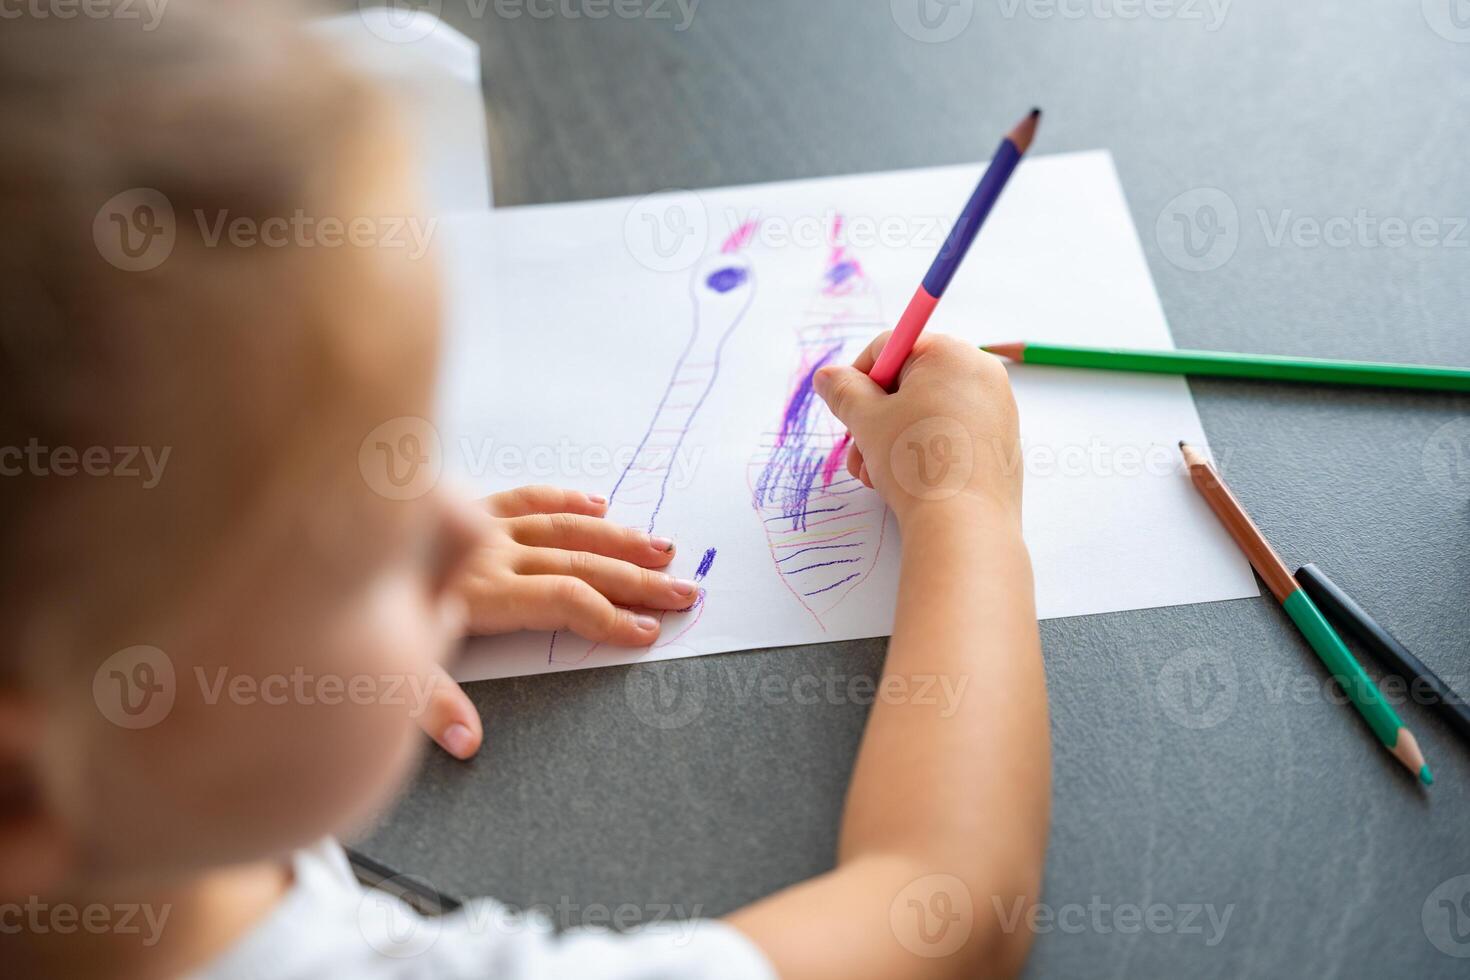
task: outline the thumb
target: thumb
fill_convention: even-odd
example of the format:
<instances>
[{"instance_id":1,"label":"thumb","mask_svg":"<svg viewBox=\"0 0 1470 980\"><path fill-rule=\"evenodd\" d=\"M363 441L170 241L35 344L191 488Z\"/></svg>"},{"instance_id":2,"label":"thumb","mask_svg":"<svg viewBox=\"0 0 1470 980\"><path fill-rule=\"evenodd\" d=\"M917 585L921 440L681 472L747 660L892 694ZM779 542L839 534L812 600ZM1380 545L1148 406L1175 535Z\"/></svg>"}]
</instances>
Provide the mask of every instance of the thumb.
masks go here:
<instances>
[{"instance_id":1,"label":"thumb","mask_svg":"<svg viewBox=\"0 0 1470 980\"><path fill-rule=\"evenodd\" d=\"M815 389L838 419L851 428L867 415L868 410L886 393L872 379L852 366L833 366L822 367L814 376L813 383Z\"/></svg>"}]
</instances>

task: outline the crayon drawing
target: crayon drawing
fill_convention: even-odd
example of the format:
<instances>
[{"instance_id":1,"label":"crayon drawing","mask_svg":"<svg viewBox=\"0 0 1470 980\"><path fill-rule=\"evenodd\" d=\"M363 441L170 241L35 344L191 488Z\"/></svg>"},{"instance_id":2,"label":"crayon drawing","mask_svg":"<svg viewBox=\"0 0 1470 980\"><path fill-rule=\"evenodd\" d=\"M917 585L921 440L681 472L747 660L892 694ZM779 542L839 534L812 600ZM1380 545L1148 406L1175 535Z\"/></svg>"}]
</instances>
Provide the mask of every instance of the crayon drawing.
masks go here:
<instances>
[{"instance_id":1,"label":"crayon drawing","mask_svg":"<svg viewBox=\"0 0 1470 980\"><path fill-rule=\"evenodd\" d=\"M831 231L829 251L820 288L797 329L798 364L778 427L767 432L759 454L750 462L749 472L753 506L762 523L776 570L786 587L824 630L823 617L837 607L875 569L885 536L886 510L878 495L847 472L848 434L813 391L813 376L823 365L850 362L872 336L886 328L879 295L860 262L842 243L842 217L835 218Z\"/></svg>"},{"instance_id":2,"label":"crayon drawing","mask_svg":"<svg viewBox=\"0 0 1470 980\"><path fill-rule=\"evenodd\" d=\"M741 226L726 239L719 253L695 266L689 285L693 312L691 333L633 456L609 493L608 520L653 533L668 492L674 465L701 410L718 380L722 353L728 340L744 320L756 294L754 268L744 251L757 229L752 221ZM550 638L548 663L575 664L584 662L599 645L575 636L556 633ZM678 631L660 638L659 646L675 642L696 625L705 605L703 590L692 607L678 614L689 617ZM718 551L713 546L705 551L693 578L700 583L709 575Z\"/></svg>"}]
</instances>

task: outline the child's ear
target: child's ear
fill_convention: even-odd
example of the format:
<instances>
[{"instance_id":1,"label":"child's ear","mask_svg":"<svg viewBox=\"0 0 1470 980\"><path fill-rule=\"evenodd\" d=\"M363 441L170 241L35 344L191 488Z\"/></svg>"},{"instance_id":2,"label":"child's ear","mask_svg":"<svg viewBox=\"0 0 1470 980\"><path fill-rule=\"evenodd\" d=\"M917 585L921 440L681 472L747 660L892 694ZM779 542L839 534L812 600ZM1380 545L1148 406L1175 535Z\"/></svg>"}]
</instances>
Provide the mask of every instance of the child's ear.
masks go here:
<instances>
[{"instance_id":1,"label":"child's ear","mask_svg":"<svg viewBox=\"0 0 1470 980\"><path fill-rule=\"evenodd\" d=\"M63 822L44 800L40 749L44 728L39 705L24 696L0 689L0 900L48 893L63 881L69 870L70 850Z\"/></svg>"}]
</instances>

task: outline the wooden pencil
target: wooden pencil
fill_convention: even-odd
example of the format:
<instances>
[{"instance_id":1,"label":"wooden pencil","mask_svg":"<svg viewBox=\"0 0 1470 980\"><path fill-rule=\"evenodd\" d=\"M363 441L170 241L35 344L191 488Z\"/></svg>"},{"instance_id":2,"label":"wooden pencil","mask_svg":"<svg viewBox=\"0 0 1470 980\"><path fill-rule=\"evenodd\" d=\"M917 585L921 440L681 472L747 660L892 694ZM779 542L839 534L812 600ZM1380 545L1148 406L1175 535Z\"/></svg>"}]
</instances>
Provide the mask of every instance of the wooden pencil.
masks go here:
<instances>
[{"instance_id":1,"label":"wooden pencil","mask_svg":"<svg viewBox=\"0 0 1470 980\"><path fill-rule=\"evenodd\" d=\"M1299 583L1211 463L1199 450L1181 441L1180 446L1194 484L1276 598L1383 745L1426 786L1434 779L1414 736L1380 695L1378 689Z\"/></svg>"},{"instance_id":2,"label":"wooden pencil","mask_svg":"<svg viewBox=\"0 0 1470 980\"><path fill-rule=\"evenodd\" d=\"M1429 390L1470 391L1470 368L1464 367L1360 361L1207 351L1177 350L1137 350L1079 347L1016 342L984 345L985 351L1020 363L1149 373L1257 379L1280 381Z\"/></svg>"}]
</instances>

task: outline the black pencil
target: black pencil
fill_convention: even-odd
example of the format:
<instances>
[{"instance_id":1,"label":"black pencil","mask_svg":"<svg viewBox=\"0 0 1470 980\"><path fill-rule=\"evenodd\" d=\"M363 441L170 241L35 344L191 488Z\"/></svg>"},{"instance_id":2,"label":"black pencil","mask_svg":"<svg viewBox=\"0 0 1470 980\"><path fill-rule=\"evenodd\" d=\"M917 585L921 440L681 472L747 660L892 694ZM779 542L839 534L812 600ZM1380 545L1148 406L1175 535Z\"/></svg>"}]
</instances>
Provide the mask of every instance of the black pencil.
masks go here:
<instances>
[{"instance_id":1,"label":"black pencil","mask_svg":"<svg viewBox=\"0 0 1470 980\"><path fill-rule=\"evenodd\" d=\"M1327 616L1334 620L1361 643L1390 673L1400 677L1413 686L1415 695L1424 690L1424 699L1436 707L1446 721L1463 737L1470 741L1470 706L1425 664L1409 651L1344 591L1313 564L1306 564L1296 572L1296 579Z\"/></svg>"}]
</instances>

